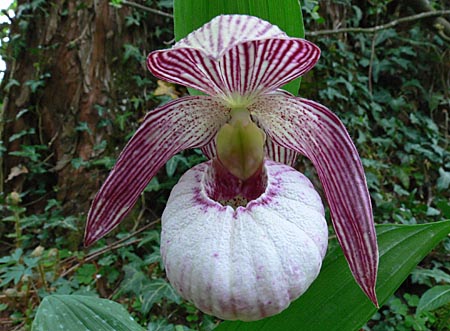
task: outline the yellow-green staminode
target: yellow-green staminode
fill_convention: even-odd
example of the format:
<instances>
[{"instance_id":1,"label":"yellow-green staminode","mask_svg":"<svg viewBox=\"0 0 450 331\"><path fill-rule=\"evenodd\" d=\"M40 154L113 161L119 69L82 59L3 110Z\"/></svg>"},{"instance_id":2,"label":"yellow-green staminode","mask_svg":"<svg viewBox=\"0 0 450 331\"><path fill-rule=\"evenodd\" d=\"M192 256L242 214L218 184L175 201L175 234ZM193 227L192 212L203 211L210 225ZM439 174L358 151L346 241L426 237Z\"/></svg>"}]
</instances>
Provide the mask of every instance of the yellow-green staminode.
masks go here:
<instances>
[{"instance_id":1,"label":"yellow-green staminode","mask_svg":"<svg viewBox=\"0 0 450 331\"><path fill-rule=\"evenodd\" d=\"M260 168L264 158L264 152L265 134L251 119L248 110L241 108L236 108L231 111L231 122L224 124L217 134L216 139L217 151L219 160L227 169L232 174L242 180L246 180L250 177Z\"/></svg>"}]
</instances>

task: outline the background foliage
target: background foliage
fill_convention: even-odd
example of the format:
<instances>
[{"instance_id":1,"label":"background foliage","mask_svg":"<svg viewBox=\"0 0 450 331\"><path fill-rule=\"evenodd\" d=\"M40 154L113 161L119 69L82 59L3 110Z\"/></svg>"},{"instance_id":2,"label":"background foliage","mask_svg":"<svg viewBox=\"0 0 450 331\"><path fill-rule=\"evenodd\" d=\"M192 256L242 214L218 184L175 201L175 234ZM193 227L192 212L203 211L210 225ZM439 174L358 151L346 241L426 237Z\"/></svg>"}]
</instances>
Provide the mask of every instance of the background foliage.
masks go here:
<instances>
[{"instance_id":1,"label":"background foliage","mask_svg":"<svg viewBox=\"0 0 450 331\"><path fill-rule=\"evenodd\" d=\"M312 36L313 31L350 27L370 27L389 22L414 13L406 1L342 1L329 2L303 1L303 13L308 38L323 50L319 64L302 79L300 95L324 103L343 119L360 152L366 171L377 223L419 224L450 219L450 161L449 138L450 82L449 41L437 34L429 21L413 21L374 33L347 33ZM219 321L198 311L192 305L181 300L166 281L159 254L159 217L172 187L184 171L205 159L198 151L188 151L172 158L147 188L140 202L120 228L91 248L83 249L81 242L86 211L67 207L68 201L60 198L58 182L53 179L56 165L52 155L50 138L40 139L41 125L38 121L20 131L2 137L0 152L2 159L19 158L21 163L3 174L0 211L2 221L0 225L0 329L28 330L41 300L50 294L77 294L99 296L120 302L147 330L211 330ZM98 186L106 176L121 148L134 131L147 110L186 93L183 88L156 81L143 67L146 54L151 50L170 46L173 36L171 17L132 6L128 1L110 1L111 9L123 16L124 28L139 36L130 43L125 41L116 50L116 65L111 76L117 88L104 102L94 105L99 119L93 124L79 119L73 130L75 136L94 136L102 130L108 133L94 143L95 157L86 158L76 155L69 160L68 167L93 174ZM398 291L365 326L364 330L449 330L450 320L450 241L448 237L420 264ZM27 86L37 106L52 77L39 47L30 48L26 35L27 27L37 15L43 17L53 9L48 1L32 0L15 5L15 23L1 25L1 53L9 68L2 83L1 99L5 101L18 86ZM25 52L35 54L35 75L22 82L14 79L7 73ZM169 14L173 9L171 0L139 1L148 8ZM2 122L20 120L40 110L31 106L15 114L16 118L2 118ZM309 162L301 158L297 167L320 185ZM446 9L440 1L431 1L433 9ZM8 184L19 178L22 185L14 187ZM20 142L15 150L10 148L15 141ZM149 29L149 21L157 23ZM19 28L11 32L11 24ZM83 206L85 201L74 202ZM45 45L56 48L60 45Z\"/></svg>"}]
</instances>

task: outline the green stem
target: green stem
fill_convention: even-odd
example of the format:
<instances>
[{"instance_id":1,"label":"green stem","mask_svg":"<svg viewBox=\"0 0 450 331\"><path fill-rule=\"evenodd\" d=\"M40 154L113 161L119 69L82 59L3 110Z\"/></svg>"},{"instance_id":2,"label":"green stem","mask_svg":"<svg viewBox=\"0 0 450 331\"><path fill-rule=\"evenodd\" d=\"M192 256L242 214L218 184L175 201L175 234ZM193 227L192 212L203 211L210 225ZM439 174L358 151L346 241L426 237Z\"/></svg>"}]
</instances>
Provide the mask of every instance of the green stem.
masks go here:
<instances>
[{"instance_id":1,"label":"green stem","mask_svg":"<svg viewBox=\"0 0 450 331\"><path fill-rule=\"evenodd\" d=\"M22 234L20 220L20 212L14 208L14 218L15 226L16 244L16 248L21 248L22 242L21 237L22 239Z\"/></svg>"}]
</instances>

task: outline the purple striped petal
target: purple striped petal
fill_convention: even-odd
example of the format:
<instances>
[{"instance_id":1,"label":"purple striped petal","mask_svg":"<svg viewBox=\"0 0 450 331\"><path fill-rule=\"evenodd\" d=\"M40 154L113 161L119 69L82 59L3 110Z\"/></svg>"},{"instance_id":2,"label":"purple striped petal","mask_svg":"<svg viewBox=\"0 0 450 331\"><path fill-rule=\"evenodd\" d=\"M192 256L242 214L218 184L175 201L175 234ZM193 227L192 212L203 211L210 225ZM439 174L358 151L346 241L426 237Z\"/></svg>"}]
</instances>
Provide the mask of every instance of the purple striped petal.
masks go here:
<instances>
[{"instance_id":1,"label":"purple striped petal","mask_svg":"<svg viewBox=\"0 0 450 331\"><path fill-rule=\"evenodd\" d=\"M378 264L378 251L370 198L367 187L363 168L356 149L343 124L334 114L322 105L306 99L276 95L263 97L251 106L252 115L274 143L305 155L311 160L316 168L321 181L330 207L333 224L335 231L355 279L367 296L377 305L375 287Z\"/></svg>"},{"instance_id":2,"label":"purple striped petal","mask_svg":"<svg viewBox=\"0 0 450 331\"><path fill-rule=\"evenodd\" d=\"M202 152L208 159L212 159L216 157L217 156L216 141L214 138L210 143L201 148Z\"/></svg>"},{"instance_id":3,"label":"purple striped petal","mask_svg":"<svg viewBox=\"0 0 450 331\"><path fill-rule=\"evenodd\" d=\"M220 70L218 60L229 49L241 43L252 40L287 37L285 33L275 26L256 17L241 15L223 15L215 18L174 45L172 49L152 52L147 59L148 69L158 78L174 83L191 87L210 95L225 95L226 87L223 82L223 74Z\"/></svg>"},{"instance_id":4,"label":"purple striped petal","mask_svg":"<svg viewBox=\"0 0 450 331\"><path fill-rule=\"evenodd\" d=\"M146 117L143 123L122 152L116 164L95 198L88 215L85 237L85 245L90 245L102 237L118 225L130 210L151 179L165 162L175 154L185 149L205 146L213 139L220 128L229 118L228 111L218 101L208 97L188 97L175 100L150 112Z\"/></svg>"},{"instance_id":5,"label":"purple striped petal","mask_svg":"<svg viewBox=\"0 0 450 331\"><path fill-rule=\"evenodd\" d=\"M222 76L218 63L205 55L201 50L190 48L176 48L178 49L163 50L150 53L147 59L147 66L153 75L163 80L182 85L188 86L201 91L209 95L224 95L225 87L223 83Z\"/></svg>"},{"instance_id":6,"label":"purple striped petal","mask_svg":"<svg viewBox=\"0 0 450 331\"><path fill-rule=\"evenodd\" d=\"M193 48L201 50L206 56L217 60L229 49L241 43L248 41L272 38L282 38L288 36L276 26L269 23L256 17L244 15L222 15L216 17L206 24L197 30L191 33L185 38L176 43L173 48Z\"/></svg>"},{"instance_id":7,"label":"purple striped petal","mask_svg":"<svg viewBox=\"0 0 450 331\"><path fill-rule=\"evenodd\" d=\"M220 16L191 34L184 40L176 44L172 49L157 51L150 53L147 60L148 69L157 77L170 82L188 86L199 90L210 95L216 95L223 98L231 104L241 101L239 97L247 98L251 101L259 95L273 91L290 81L302 75L311 69L320 57L320 49L312 43L302 39L288 37L276 27L255 17L239 15Z\"/></svg>"},{"instance_id":8,"label":"purple striped petal","mask_svg":"<svg viewBox=\"0 0 450 331\"><path fill-rule=\"evenodd\" d=\"M278 162L294 167L297 161L299 153L293 150L285 148L273 142L273 141L268 135L266 138L266 145L265 147L267 156L271 159ZM278 89L274 91L269 95L276 95L290 97L294 96L290 93L282 89Z\"/></svg>"},{"instance_id":9,"label":"purple striped petal","mask_svg":"<svg viewBox=\"0 0 450 331\"><path fill-rule=\"evenodd\" d=\"M270 137L266 137L266 141L265 148L267 156L274 161L282 163L292 167L295 165L298 157L298 152L290 149L285 148L278 144L274 143Z\"/></svg>"},{"instance_id":10,"label":"purple striped petal","mask_svg":"<svg viewBox=\"0 0 450 331\"><path fill-rule=\"evenodd\" d=\"M274 91L290 81L304 74L314 66L320 57L320 49L314 44L303 39L293 38L271 38L273 39L250 41L237 45L229 50L220 60L220 68L226 89L231 96L235 94L244 95L258 95Z\"/></svg>"}]
</instances>

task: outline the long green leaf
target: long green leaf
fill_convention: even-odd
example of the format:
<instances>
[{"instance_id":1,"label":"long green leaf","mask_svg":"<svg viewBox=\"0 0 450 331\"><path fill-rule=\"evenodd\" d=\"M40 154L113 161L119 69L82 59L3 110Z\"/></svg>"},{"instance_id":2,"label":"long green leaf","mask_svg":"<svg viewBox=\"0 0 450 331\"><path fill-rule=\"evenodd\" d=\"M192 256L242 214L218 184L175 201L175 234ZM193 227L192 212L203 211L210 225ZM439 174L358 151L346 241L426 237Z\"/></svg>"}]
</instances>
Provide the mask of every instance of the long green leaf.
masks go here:
<instances>
[{"instance_id":1,"label":"long green leaf","mask_svg":"<svg viewBox=\"0 0 450 331\"><path fill-rule=\"evenodd\" d=\"M119 304L109 300L86 296L76 295L52 295L44 298L38 309L37 313L32 326L32 331L111 331L144 331L144 329L136 323L123 306Z\"/></svg>"},{"instance_id":2,"label":"long green leaf","mask_svg":"<svg viewBox=\"0 0 450 331\"><path fill-rule=\"evenodd\" d=\"M446 304L450 303L450 285L443 285L441 286L436 286L432 288L425 292L421 298L417 307L417 313L424 311L432 311L441 307Z\"/></svg>"},{"instance_id":3,"label":"long green leaf","mask_svg":"<svg viewBox=\"0 0 450 331\"><path fill-rule=\"evenodd\" d=\"M292 37L304 37L304 30L303 19L300 5L298 0L284 0L280 2L279 0L174 0L174 28L176 40L179 40L200 27L215 17L222 14L245 14L259 17L276 25L282 30ZM300 84L300 79L296 79L283 87L285 89L295 95L297 95Z\"/></svg>"},{"instance_id":4,"label":"long green leaf","mask_svg":"<svg viewBox=\"0 0 450 331\"><path fill-rule=\"evenodd\" d=\"M353 279L341 250L339 247L327 255L320 274L309 290L281 314L259 321L247 323L238 321L221 323L215 330L220 331L288 331L292 330L311 331L348 331L357 330L375 314L376 309L363 293ZM450 232L450 221L445 221L420 225L383 225L377 226L377 232L380 255L380 262L377 289L377 293L380 303L384 303L395 291L407 277L415 266Z\"/></svg>"}]
</instances>

